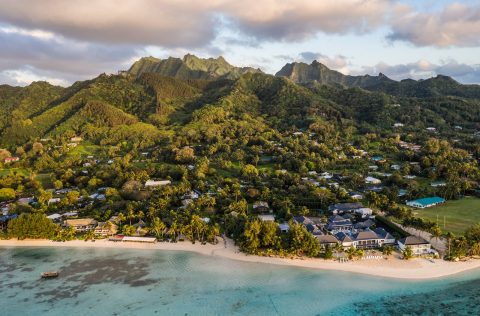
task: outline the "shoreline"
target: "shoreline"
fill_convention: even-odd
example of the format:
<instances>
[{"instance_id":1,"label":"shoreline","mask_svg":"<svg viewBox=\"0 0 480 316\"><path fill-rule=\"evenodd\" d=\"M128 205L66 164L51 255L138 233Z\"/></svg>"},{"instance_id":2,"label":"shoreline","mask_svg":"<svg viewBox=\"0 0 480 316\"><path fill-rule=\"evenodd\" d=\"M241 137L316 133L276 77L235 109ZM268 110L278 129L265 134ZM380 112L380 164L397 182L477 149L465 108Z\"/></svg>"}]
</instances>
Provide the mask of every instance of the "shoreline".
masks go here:
<instances>
[{"instance_id":1,"label":"shoreline","mask_svg":"<svg viewBox=\"0 0 480 316\"><path fill-rule=\"evenodd\" d=\"M343 263L337 261L314 258L293 259L247 255L239 251L232 240L227 239L227 247L224 246L224 242L220 241L217 245L186 242L171 243L167 242L158 242L154 244L126 242L116 242L105 240L96 240L96 242L76 240L64 242L56 242L48 240L12 240L0 240L0 247L37 247L94 248L139 249L194 252L202 255L218 257L246 262L287 266L311 269L348 272L380 277L409 280L424 280L442 278L475 269L480 268L480 260L470 259L464 262L450 262L439 259L434 260L434 263L426 259L418 258L407 261L394 257L387 259L378 259L351 261Z\"/></svg>"}]
</instances>

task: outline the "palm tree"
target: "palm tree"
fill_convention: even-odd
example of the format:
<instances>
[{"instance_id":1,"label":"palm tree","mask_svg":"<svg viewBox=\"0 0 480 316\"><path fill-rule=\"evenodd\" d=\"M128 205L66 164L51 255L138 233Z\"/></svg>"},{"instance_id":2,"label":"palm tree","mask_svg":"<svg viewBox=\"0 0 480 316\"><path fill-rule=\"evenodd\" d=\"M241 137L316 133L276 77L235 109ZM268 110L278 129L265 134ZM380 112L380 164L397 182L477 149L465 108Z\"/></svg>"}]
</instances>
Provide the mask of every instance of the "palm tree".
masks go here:
<instances>
[{"instance_id":1,"label":"palm tree","mask_svg":"<svg viewBox=\"0 0 480 316\"><path fill-rule=\"evenodd\" d=\"M389 245L385 245L384 247L383 245L382 251L383 255L390 256L393 252L393 247Z\"/></svg>"},{"instance_id":2,"label":"palm tree","mask_svg":"<svg viewBox=\"0 0 480 316\"><path fill-rule=\"evenodd\" d=\"M175 221L173 221L170 227L169 233L171 234L169 235L173 235L173 241L176 242L176 236L178 228L177 222Z\"/></svg>"},{"instance_id":3,"label":"palm tree","mask_svg":"<svg viewBox=\"0 0 480 316\"><path fill-rule=\"evenodd\" d=\"M135 213L132 208L128 208L127 211L126 218L129 220L129 224L132 225L132 219L136 218L135 217Z\"/></svg>"},{"instance_id":4,"label":"palm tree","mask_svg":"<svg viewBox=\"0 0 480 316\"><path fill-rule=\"evenodd\" d=\"M447 240L448 248L448 257L452 256L451 255L451 242L455 237L455 235L451 232L447 232L445 236L446 236Z\"/></svg>"},{"instance_id":5,"label":"palm tree","mask_svg":"<svg viewBox=\"0 0 480 316\"><path fill-rule=\"evenodd\" d=\"M163 233L166 226L158 217L155 217L152 221L149 228L149 231L155 235L158 239L163 239Z\"/></svg>"},{"instance_id":6,"label":"palm tree","mask_svg":"<svg viewBox=\"0 0 480 316\"><path fill-rule=\"evenodd\" d=\"M430 232L432 236L432 240L434 237L437 242L438 240L438 239L442 234L441 228L438 226L436 225L432 227L430 231Z\"/></svg>"}]
</instances>

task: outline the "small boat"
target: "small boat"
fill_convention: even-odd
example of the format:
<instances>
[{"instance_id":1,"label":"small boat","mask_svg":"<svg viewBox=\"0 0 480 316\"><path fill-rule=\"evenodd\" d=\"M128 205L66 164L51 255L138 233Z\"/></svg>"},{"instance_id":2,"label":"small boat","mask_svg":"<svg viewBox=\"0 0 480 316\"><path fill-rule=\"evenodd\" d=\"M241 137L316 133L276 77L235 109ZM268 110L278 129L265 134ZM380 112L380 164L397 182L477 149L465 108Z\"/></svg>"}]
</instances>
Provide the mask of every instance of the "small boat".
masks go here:
<instances>
[{"instance_id":1,"label":"small boat","mask_svg":"<svg viewBox=\"0 0 480 316\"><path fill-rule=\"evenodd\" d=\"M59 272L57 271L46 271L48 272L44 272L41 274L41 278L47 279L51 278L55 278L59 276Z\"/></svg>"}]
</instances>

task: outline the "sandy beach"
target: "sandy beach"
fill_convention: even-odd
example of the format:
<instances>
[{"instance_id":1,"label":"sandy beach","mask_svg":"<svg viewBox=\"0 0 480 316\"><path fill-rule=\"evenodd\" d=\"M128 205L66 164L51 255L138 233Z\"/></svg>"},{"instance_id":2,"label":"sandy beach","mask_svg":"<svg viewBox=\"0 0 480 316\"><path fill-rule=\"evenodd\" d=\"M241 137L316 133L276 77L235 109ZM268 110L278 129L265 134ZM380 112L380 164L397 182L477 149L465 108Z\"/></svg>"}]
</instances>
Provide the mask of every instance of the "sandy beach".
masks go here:
<instances>
[{"instance_id":1,"label":"sandy beach","mask_svg":"<svg viewBox=\"0 0 480 316\"><path fill-rule=\"evenodd\" d=\"M77 240L64 242L56 242L48 240L15 240L0 240L0 247L54 247L109 248L142 249L193 252L209 256L215 256L248 262L281 265L323 270L332 270L358 273L376 276L401 279L428 279L445 277L473 269L480 268L480 260L473 259L463 262L449 262L441 260L430 261L422 258L418 258L407 261L392 256L388 259L372 259L353 261L342 263L336 261L310 258L300 259L292 259L271 257L253 256L241 253L231 240L227 240L226 248L222 240L216 245L209 244L203 245L199 243L183 242L173 243L163 242L151 243L113 242L108 240L84 241Z\"/></svg>"}]
</instances>

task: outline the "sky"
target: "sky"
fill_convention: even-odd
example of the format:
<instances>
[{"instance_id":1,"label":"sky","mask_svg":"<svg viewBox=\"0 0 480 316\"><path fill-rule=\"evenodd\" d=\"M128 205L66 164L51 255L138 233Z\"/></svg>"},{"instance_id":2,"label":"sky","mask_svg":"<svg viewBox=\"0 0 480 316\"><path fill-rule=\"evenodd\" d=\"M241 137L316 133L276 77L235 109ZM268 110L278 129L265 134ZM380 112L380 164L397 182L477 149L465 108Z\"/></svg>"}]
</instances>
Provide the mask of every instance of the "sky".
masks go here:
<instances>
[{"instance_id":1,"label":"sky","mask_svg":"<svg viewBox=\"0 0 480 316\"><path fill-rule=\"evenodd\" d=\"M179 57L189 53L205 58L222 56L235 66L252 66L274 75L285 63L318 61L345 74L357 75L382 73L397 81L406 78L423 79L441 74L451 76L459 82L480 84L480 0L472 0L242 0L94 0L65 1L61 0L0 0L0 84L27 85L33 81L45 80L55 84L66 86L76 81L93 78L102 73L112 73L129 68L134 61L144 56L163 58L170 56Z\"/></svg>"}]
</instances>

